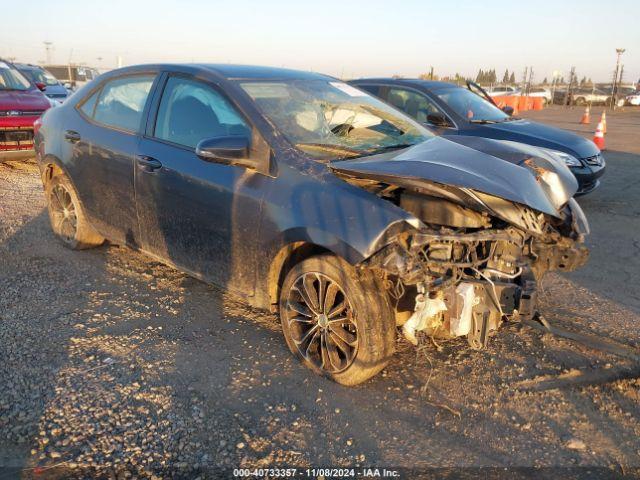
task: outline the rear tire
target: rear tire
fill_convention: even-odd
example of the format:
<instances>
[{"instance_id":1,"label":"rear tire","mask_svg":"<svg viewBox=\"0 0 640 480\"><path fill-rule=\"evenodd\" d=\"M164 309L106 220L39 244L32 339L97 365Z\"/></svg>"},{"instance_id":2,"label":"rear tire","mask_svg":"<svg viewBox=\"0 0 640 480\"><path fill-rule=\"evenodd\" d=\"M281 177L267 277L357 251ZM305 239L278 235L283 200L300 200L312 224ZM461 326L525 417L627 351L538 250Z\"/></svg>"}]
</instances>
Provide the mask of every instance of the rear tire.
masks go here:
<instances>
[{"instance_id":1,"label":"rear tire","mask_svg":"<svg viewBox=\"0 0 640 480\"><path fill-rule=\"evenodd\" d=\"M287 274L280 291L279 310L284 337L291 351L310 369L343 385L354 385L364 382L378 373L387 365L394 351L395 343L395 322L393 309L381 283L369 270L359 271L343 260L332 255L321 255L309 258L297 264Z\"/></svg>"},{"instance_id":2,"label":"rear tire","mask_svg":"<svg viewBox=\"0 0 640 480\"><path fill-rule=\"evenodd\" d=\"M75 250L85 249L101 245L105 239L97 233L93 227L89 224L83 211L76 192L68 179L62 175L56 175L45 186L45 192L51 226L54 233L66 247Z\"/></svg>"}]
</instances>

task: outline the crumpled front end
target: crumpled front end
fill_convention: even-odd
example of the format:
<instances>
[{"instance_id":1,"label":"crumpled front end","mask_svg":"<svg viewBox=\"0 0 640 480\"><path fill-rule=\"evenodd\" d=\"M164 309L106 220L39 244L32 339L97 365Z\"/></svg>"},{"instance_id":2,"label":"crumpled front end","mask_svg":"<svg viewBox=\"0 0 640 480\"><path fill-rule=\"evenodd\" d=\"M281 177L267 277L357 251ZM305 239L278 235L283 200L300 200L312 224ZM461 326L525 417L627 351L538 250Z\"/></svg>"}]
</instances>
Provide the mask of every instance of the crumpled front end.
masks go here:
<instances>
[{"instance_id":1,"label":"crumpled front end","mask_svg":"<svg viewBox=\"0 0 640 480\"><path fill-rule=\"evenodd\" d=\"M552 270L571 271L583 265L588 257L588 251L582 242L589 231L587 221L578 204L572 198L559 210L560 218L535 212L525 206L495 199L492 204L490 196L472 192L466 192L486 206L482 212L442 198L405 191L398 193L398 204L421 220L423 227L401 233L365 261L363 265L378 271L385 278L388 289L396 304L397 320L408 340L417 345L420 335L436 338L466 337L470 346L475 349L483 348L492 332L496 331L503 320L514 321L532 318L536 312L538 284L545 273Z\"/></svg>"},{"instance_id":2,"label":"crumpled front end","mask_svg":"<svg viewBox=\"0 0 640 480\"><path fill-rule=\"evenodd\" d=\"M332 166L333 171L345 181L362 188L395 205L412 216L405 229L374 244L363 265L378 271L385 279L389 293L396 304L397 321L410 341L417 344L419 332L434 337L466 336L472 348L484 348L491 332L496 331L503 320L529 319L536 313L538 283L545 273L554 270L571 271L583 265L589 256L583 242L590 229L583 212L572 196L578 190L575 179L564 163L546 151L523 145L476 139L471 149L437 138L396 153L339 162Z\"/></svg>"}]
</instances>

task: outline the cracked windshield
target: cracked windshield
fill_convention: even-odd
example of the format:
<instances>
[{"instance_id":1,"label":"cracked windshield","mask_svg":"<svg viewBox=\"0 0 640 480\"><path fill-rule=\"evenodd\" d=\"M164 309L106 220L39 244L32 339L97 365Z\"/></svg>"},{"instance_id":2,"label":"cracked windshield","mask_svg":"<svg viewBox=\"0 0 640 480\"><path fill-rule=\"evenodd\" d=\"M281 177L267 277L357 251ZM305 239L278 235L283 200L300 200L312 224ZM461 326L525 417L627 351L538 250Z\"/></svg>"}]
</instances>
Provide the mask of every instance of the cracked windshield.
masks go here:
<instances>
[{"instance_id":1,"label":"cracked windshield","mask_svg":"<svg viewBox=\"0 0 640 480\"><path fill-rule=\"evenodd\" d=\"M299 81L275 82L245 82L240 85L255 101L261 110L292 144L315 159L332 160L364 156L412 146L434 136L422 126L397 112L391 107L363 92L343 82L321 80Z\"/></svg>"}]
</instances>

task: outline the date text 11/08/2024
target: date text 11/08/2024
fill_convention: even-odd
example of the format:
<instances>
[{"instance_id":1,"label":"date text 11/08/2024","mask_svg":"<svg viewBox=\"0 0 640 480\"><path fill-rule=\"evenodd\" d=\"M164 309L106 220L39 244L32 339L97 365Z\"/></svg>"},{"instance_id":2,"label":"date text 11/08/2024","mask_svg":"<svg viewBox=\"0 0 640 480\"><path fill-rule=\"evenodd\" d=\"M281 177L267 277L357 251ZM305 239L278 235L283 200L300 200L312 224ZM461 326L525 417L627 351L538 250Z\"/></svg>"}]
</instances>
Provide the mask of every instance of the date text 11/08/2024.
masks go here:
<instances>
[{"instance_id":1,"label":"date text 11/08/2024","mask_svg":"<svg viewBox=\"0 0 640 480\"><path fill-rule=\"evenodd\" d=\"M258 469L233 469L233 477L238 478L272 478L276 477L285 478L348 478L399 478L401 474L397 470L382 468L363 468L359 469L349 468L308 468L304 469L294 468L262 468Z\"/></svg>"}]
</instances>

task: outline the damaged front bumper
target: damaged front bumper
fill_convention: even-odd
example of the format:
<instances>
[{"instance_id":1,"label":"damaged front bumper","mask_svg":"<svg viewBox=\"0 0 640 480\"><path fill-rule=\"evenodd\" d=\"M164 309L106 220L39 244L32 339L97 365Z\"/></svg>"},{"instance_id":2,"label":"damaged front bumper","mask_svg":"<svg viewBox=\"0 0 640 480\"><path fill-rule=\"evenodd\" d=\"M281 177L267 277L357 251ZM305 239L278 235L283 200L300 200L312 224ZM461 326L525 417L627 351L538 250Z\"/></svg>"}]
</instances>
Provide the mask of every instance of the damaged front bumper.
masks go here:
<instances>
[{"instance_id":1,"label":"damaged front bumper","mask_svg":"<svg viewBox=\"0 0 640 480\"><path fill-rule=\"evenodd\" d=\"M466 336L470 346L475 349L484 348L491 333L497 330L503 320L516 321L533 318L537 310L537 286L544 273L553 270L570 271L582 266L588 259L588 250L581 244L589 228L579 206L572 200L567 204L564 221L553 226L548 224L542 225L537 235L512 226L472 231L462 231L444 227L399 234L389 243L365 261L365 266L378 270L385 276L390 293L397 305L397 323L402 326L406 338L414 344L418 344L418 331L429 337L442 338Z\"/></svg>"}]
</instances>

